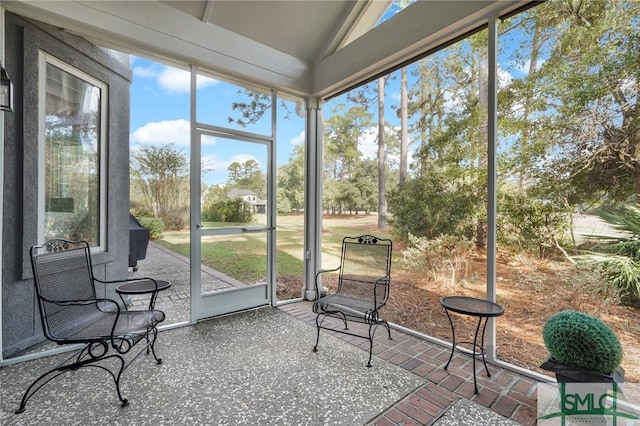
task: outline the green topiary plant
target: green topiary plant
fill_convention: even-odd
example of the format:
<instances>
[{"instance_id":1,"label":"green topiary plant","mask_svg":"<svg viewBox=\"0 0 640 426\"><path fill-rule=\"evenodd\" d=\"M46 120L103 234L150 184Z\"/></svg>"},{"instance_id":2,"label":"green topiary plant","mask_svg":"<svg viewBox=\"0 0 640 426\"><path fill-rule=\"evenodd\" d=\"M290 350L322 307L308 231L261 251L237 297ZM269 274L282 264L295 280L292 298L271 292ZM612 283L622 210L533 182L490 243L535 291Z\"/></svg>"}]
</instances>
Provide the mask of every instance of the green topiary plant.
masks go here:
<instances>
[{"instance_id":1,"label":"green topiary plant","mask_svg":"<svg viewBox=\"0 0 640 426\"><path fill-rule=\"evenodd\" d=\"M570 366L604 374L610 374L620 365L622 358L622 347L616 335L606 324L596 317L580 312L567 310L557 313L548 319L543 328L543 338L545 346L555 360Z\"/></svg>"}]
</instances>

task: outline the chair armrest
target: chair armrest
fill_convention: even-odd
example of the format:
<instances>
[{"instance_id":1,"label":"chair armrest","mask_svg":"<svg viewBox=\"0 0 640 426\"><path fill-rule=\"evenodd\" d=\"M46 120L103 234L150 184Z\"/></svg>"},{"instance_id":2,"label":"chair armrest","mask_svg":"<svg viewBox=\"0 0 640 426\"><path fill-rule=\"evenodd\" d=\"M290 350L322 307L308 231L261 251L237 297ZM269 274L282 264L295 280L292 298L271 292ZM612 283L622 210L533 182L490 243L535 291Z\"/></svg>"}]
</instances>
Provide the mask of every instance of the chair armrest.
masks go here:
<instances>
[{"instance_id":1,"label":"chair armrest","mask_svg":"<svg viewBox=\"0 0 640 426\"><path fill-rule=\"evenodd\" d=\"M391 280L390 275L386 275L375 280L374 285L374 304L377 310L386 304L388 296L388 287ZM375 288L379 286L386 286L387 288L385 292L385 297L383 301L378 301L377 292Z\"/></svg>"},{"instance_id":2,"label":"chair armrest","mask_svg":"<svg viewBox=\"0 0 640 426\"><path fill-rule=\"evenodd\" d=\"M42 297L43 301L61 306L86 305L96 304L101 303L113 303L116 307L119 313L119 305L115 300L107 298L84 299L76 300L69 300L61 301L53 300Z\"/></svg>"},{"instance_id":3,"label":"chair armrest","mask_svg":"<svg viewBox=\"0 0 640 426\"><path fill-rule=\"evenodd\" d=\"M96 305L96 308L102 312L106 311L99 306L100 302L101 303L113 304L115 308L113 311L115 314L113 322L110 333L112 344L114 344L114 334L117 322L120 316L120 306L115 300L107 298L86 299L76 300L71 300L61 301L51 300L43 297L42 300L48 303L51 303L60 306L79 306Z\"/></svg>"},{"instance_id":4,"label":"chair armrest","mask_svg":"<svg viewBox=\"0 0 640 426\"><path fill-rule=\"evenodd\" d=\"M339 267L332 269L327 269L319 270L316 275L315 280L316 299L319 299L322 295L322 290L326 291L327 289L321 286L319 278L320 278L321 274L330 272L334 272L340 270L340 265Z\"/></svg>"}]
</instances>

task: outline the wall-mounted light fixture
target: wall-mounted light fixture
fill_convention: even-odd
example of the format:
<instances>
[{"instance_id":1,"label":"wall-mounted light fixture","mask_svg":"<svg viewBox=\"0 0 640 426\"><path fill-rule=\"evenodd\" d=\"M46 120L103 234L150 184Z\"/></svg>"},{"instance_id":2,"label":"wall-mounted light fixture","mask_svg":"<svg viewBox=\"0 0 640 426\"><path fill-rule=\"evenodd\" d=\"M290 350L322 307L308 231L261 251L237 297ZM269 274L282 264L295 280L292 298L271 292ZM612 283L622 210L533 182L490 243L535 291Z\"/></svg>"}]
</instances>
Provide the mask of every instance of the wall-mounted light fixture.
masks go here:
<instances>
[{"instance_id":1,"label":"wall-mounted light fixture","mask_svg":"<svg viewBox=\"0 0 640 426\"><path fill-rule=\"evenodd\" d=\"M12 112L13 108L13 85L4 67L0 66L0 111Z\"/></svg>"}]
</instances>

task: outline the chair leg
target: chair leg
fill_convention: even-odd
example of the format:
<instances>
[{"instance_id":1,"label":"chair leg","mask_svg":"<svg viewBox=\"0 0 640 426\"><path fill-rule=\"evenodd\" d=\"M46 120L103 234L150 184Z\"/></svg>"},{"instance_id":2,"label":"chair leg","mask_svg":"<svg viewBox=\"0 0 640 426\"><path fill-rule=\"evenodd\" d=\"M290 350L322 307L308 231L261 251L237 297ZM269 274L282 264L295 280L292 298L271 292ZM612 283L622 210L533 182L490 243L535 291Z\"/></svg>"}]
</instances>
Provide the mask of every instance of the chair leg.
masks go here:
<instances>
[{"instance_id":1,"label":"chair leg","mask_svg":"<svg viewBox=\"0 0 640 426\"><path fill-rule=\"evenodd\" d=\"M342 319L342 320L344 324L344 330L348 330L349 329L348 326L347 319L346 315L339 311L335 313Z\"/></svg>"},{"instance_id":2,"label":"chair leg","mask_svg":"<svg viewBox=\"0 0 640 426\"><path fill-rule=\"evenodd\" d=\"M151 341L147 341L147 354L149 351L149 347L155 359L157 364L162 364L162 358L160 358L156 355L155 348L155 343L157 338L158 332L158 330L154 327L152 331L149 334L153 334L153 337ZM147 336L148 339L148 334Z\"/></svg>"},{"instance_id":3,"label":"chair leg","mask_svg":"<svg viewBox=\"0 0 640 426\"><path fill-rule=\"evenodd\" d=\"M116 386L116 390L118 398L121 403L121 407L125 407L129 405L129 402L127 398L122 397L120 386L120 381L122 374L126 368L126 364L124 358L119 355L114 354L102 359L112 358L116 358L120 360L121 364L117 376L113 372L107 368L103 366L99 365L86 365L86 367L94 367L102 369L108 372L112 377Z\"/></svg>"},{"instance_id":4,"label":"chair leg","mask_svg":"<svg viewBox=\"0 0 640 426\"><path fill-rule=\"evenodd\" d=\"M39 377L28 387L23 396L19 408L15 412L15 414L19 414L25 411L27 401L39 390L45 385L52 380L58 376L71 369L72 368L66 368L62 370L55 368L50 370L43 374ZM34 389L34 386L43 380L43 379L51 374L58 372L41 383Z\"/></svg>"},{"instance_id":5,"label":"chair leg","mask_svg":"<svg viewBox=\"0 0 640 426\"><path fill-rule=\"evenodd\" d=\"M377 324L370 324L369 327L369 338L368 336L369 344L369 358L366 366L370 368L372 366L371 362L372 356L373 341L375 333L376 327L377 329Z\"/></svg>"},{"instance_id":6,"label":"chair leg","mask_svg":"<svg viewBox=\"0 0 640 426\"><path fill-rule=\"evenodd\" d=\"M387 329L388 337L389 340L393 340L391 336L390 327L387 321L385 320L383 320L382 323L385 327Z\"/></svg>"},{"instance_id":7,"label":"chair leg","mask_svg":"<svg viewBox=\"0 0 640 426\"><path fill-rule=\"evenodd\" d=\"M386 328L388 335L388 340L392 340L389 323L385 320L381 320L375 323L370 323L369 330L369 337L368 337L370 345L369 352L369 359L366 367L370 367L373 365L371 364L372 354L373 342L377 328L381 323Z\"/></svg>"},{"instance_id":8,"label":"chair leg","mask_svg":"<svg viewBox=\"0 0 640 426\"><path fill-rule=\"evenodd\" d=\"M320 315L319 313L316 317L316 329L317 333L316 337L316 341L315 345L313 349L313 352L317 352L317 348L319 343L320 331L320 323L319 321Z\"/></svg>"},{"instance_id":9,"label":"chair leg","mask_svg":"<svg viewBox=\"0 0 640 426\"><path fill-rule=\"evenodd\" d=\"M20 414L26 410L26 405L30 398L34 396L39 390L52 380L68 371L74 371L84 367L92 367L99 368L108 372L113 379L116 386L117 395L123 408L129 405L127 398L123 398L120 389L120 379L125 366L125 362L123 357L119 355L113 355L66 364L71 358L75 358L76 354L74 356L65 360L63 364L48 371L40 376L28 387L23 396L19 407L14 414ZM105 367L94 363L116 357L121 363L117 376L112 371ZM85 349L81 349L81 353L85 351Z\"/></svg>"}]
</instances>

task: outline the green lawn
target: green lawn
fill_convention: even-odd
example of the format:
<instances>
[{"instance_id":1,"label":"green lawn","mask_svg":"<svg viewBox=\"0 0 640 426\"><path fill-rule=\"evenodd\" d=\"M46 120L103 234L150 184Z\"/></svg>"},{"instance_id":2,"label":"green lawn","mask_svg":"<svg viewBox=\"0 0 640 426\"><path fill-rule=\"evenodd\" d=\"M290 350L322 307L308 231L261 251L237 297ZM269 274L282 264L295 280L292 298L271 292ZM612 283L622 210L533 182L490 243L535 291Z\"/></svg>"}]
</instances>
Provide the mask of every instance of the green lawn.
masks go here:
<instances>
[{"instance_id":1,"label":"green lawn","mask_svg":"<svg viewBox=\"0 0 640 426\"><path fill-rule=\"evenodd\" d=\"M264 233L246 233L237 235L228 235L203 238L201 252L203 264L246 283L253 283L264 279L266 275L266 238ZM303 276L303 251L304 233L302 215L278 216L276 238L276 260L277 276ZM377 215L349 216L338 218L330 218L324 219L322 237L323 263L327 267L338 267L342 239L346 236L355 236L368 233L384 238L390 238L389 231L370 231L377 223ZM154 242L189 258L189 230L181 231L166 231L162 238ZM204 223L204 228L216 228L231 224ZM264 223L264 216L259 216L256 223Z\"/></svg>"}]
</instances>

